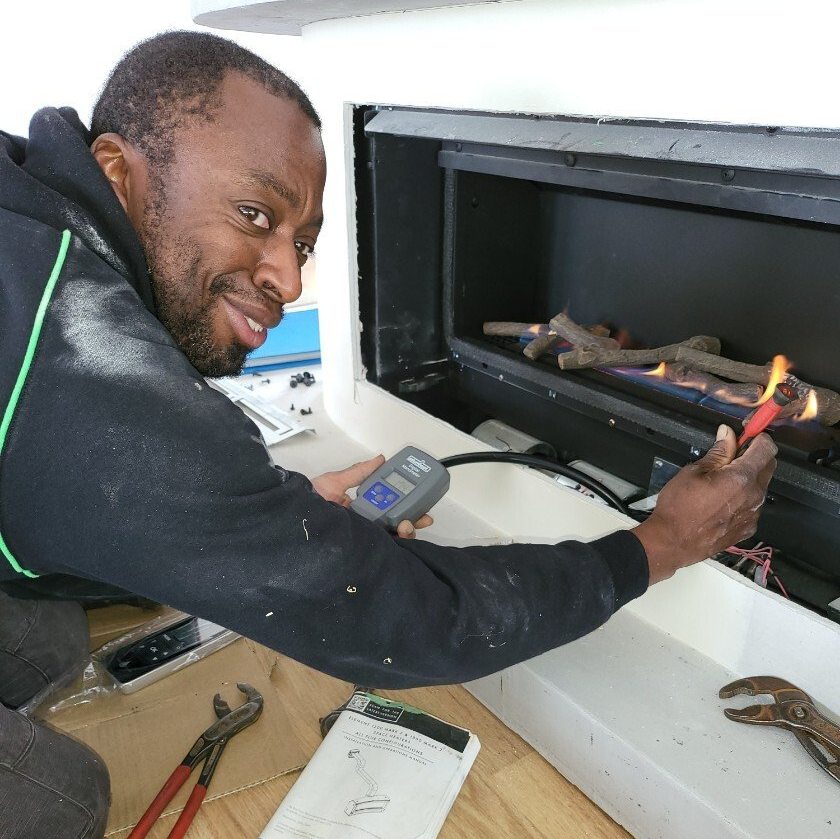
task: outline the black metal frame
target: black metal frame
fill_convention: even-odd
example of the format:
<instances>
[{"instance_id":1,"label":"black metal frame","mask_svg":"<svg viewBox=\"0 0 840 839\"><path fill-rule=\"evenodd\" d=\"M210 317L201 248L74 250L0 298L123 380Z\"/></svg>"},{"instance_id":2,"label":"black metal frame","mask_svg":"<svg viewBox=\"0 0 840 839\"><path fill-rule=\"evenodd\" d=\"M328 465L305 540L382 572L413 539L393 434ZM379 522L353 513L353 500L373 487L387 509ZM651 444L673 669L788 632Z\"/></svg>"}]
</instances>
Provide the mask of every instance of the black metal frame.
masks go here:
<instances>
[{"instance_id":1,"label":"black metal frame","mask_svg":"<svg viewBox=\"0 0 840 839\"><path fill-rule=\"evenodd\" d=\"M480 313L464 305L482 270L493 270L497 254L479 255L466 267L462 248L477 249L462 216L472 209L461 183L485 176L507 183L554 185L574 194L607 194L633 201L665 203L767 221L780 236L791 235L789 224L821 236L828 226L840 225L840 132L629 121L603 123L587 119L489 115L405 109L359 108L356 140L361 312L363 323L363 355L370 380L467 430L478 420L492 415L552 443L559 451L591 461L636 483L644 483L657 456L683 464L710 446L720 416L708 410L668 405L632 383L620 387L598 371L564 373L549 364L536 364L481 338ZM840 578L840 472L808 462L807 450L816 444L793 429L777 435L782 452L761 536ZM534 218L508 218L518 236L534 225ZM538 255L526 255L523 275L539 271ZM834 238L821 257L823 271L834 257ZM825 445L838 445L840 434L834 429L824 431ZM502 254L502 260L515 265L516 255ZM406 341L405 324L415 324ZM838 387L824 376L818 383Z\"/></svg>"}]
</instances>

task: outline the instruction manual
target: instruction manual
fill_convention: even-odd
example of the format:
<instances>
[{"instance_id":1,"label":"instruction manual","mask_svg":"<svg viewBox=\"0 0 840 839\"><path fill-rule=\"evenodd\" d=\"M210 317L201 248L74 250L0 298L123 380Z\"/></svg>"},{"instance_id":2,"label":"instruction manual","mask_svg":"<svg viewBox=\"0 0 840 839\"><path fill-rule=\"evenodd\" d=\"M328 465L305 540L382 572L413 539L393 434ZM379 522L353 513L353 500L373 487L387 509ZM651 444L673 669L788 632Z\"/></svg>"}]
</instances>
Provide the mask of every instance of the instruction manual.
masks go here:
<instances>
[{"instance_id":1,"label":"instruction manual","mask_svg":"<svg viewBox=\"0 0 840 839\"><path fill-rule=\"evenodd\" d=\"M434 839L449 812L480 747L477 737L468 731L449 724L418 709L358 690L349 700L311 760L259 837L262 839Z\"/></svg>"}]
</instances>

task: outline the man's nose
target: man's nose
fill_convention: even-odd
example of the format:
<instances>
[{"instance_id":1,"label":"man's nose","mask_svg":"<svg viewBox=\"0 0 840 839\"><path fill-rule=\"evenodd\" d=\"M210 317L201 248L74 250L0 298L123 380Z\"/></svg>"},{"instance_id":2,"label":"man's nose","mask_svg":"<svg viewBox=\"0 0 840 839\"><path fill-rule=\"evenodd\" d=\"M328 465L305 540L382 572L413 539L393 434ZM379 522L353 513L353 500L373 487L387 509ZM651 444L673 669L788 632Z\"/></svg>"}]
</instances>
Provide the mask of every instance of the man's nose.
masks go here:
<instances>
[{"instance_id":1,"label":"man's nose","mask_svg":"<svg viewBox=\"0 0 840 839\"><path fill-rule=\"evenodd\" d=\"M271 241L265 242L252 276L254 285L280 303L285 304L295 301L302 294L301 272L297 250L293 242L280 237L272 237Z\"/></svg>"}]
</instances>

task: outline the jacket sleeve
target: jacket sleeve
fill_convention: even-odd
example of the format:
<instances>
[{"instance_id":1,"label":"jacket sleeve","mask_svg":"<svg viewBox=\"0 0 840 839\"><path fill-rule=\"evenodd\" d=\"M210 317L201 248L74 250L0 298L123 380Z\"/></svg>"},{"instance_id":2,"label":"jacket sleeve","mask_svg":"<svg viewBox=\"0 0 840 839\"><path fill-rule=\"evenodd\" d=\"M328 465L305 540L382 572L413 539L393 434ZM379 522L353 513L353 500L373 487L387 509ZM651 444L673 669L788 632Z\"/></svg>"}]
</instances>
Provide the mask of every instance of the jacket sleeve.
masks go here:
<instances>
[{"instance_id":1,"label":"jacket sleeve","mask_svg":"<svg viewBox=\"0 0 840 839\"><path fill-rule=\"evenodd\" d=\"M223 396L210 389L161 329L125 315L118 330L90 329L92 296L108 310L126 306L119 289L95 285L85 297L79 288L63 288L50 314L48 336L27 387L24 409L15 420L2 466L0 488L3 534L23 565L38 573L63 572L110 583L223 625L320 670L349 681L387 688L461 682L494 672L579 637L604 623L616 609L645 590L649 573L644 550L632 532L619 532L591 543L450 548L418 540L399 540L349 510L323 500L304 476L274 466L251 421Z\"/></svg>"}]
</instances>

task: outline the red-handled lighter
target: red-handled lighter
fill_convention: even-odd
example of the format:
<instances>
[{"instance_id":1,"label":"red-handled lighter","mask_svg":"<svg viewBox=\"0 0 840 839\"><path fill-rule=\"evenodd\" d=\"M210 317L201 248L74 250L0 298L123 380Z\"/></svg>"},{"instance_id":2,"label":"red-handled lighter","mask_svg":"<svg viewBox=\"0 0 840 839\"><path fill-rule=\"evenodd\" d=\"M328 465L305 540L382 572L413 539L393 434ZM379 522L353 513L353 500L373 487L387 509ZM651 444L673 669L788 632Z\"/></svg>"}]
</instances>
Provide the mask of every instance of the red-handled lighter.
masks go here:
<instances>
[{"instance_id":1,"label":"red-handled lighter","mask_svg":"<svg viewBox=\"0 0 840 839\"><path fill-rule=\"evenodd\" d=\"M794 400L798 398L797 392L790 385L783 383L776 386L771 399L766 402L755 411L745 426L742 434L738 440L736 456L741 454L747 448L754 438L764 431L776 418L781 411Z\"/></svg>"}]
</instances>

